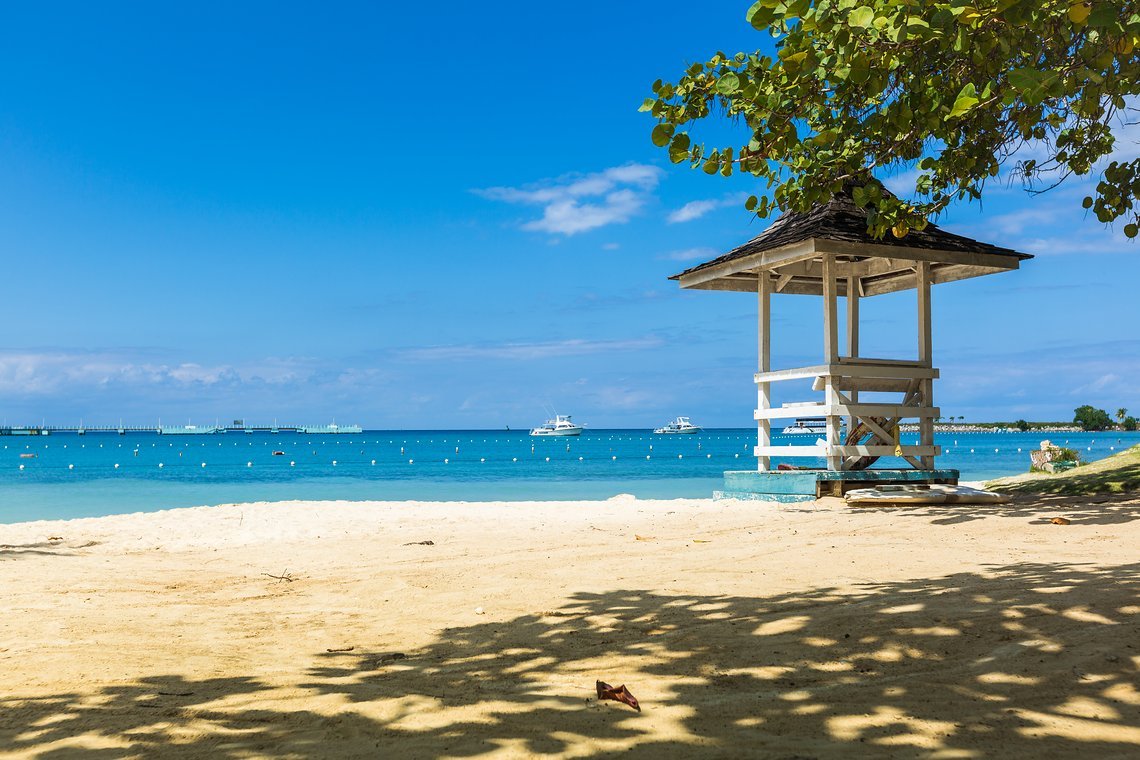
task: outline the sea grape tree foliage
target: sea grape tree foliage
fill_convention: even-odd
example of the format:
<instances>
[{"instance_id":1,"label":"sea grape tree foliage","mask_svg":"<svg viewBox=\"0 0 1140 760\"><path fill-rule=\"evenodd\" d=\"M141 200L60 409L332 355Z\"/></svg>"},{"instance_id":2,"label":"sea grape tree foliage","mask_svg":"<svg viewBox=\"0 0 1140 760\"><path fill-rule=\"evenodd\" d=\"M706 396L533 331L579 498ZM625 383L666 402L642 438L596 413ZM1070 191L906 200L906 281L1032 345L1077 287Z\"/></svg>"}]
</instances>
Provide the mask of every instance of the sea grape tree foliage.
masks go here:
<instances>
[{"instance_id":1,"label":"sea grape tree foliage","mask_svg":"<svg viewBox=\"0 0 1140 760\"><path fill-rule=\"evenodd\" d=\"M710 174L749 173L764 181L768 191L749 198L745 206L763 218L776 210L805 210L849 184L858 203L868 209L872 234L904 236L957 199L977 199L1004 164L1034 192L1049 188L1072 175L1100 174L1094 195L1083 200L1101 222L1123 221L1127 236L1137 236L1140 160L1104 162L1114 151L1113 127L1135 115L1130 98L1140 93L1140 0L758 0L746 13L752 27L775 36L777 55L716 53L708 61L691 65L675 83L657 81L642 108L658 119L651 138L676 163L688 162ZM695 140L689 129L717 114L745 125L752 135L746 144L713 148ZM909 199L888 196L877 176L915 169L915 192Z\"/></svg>"}]
</instances>

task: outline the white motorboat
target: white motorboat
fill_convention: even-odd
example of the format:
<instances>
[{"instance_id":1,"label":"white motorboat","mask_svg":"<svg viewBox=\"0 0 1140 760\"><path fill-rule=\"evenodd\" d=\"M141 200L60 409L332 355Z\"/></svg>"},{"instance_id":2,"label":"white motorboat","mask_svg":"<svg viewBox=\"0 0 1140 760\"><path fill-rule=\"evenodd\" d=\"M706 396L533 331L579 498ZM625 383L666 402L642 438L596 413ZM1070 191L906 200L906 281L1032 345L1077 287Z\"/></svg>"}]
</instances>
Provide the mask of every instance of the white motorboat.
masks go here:
<instances>
[{"instance_id":1,"label":"white motorboat","mask_svg":"<svg viewBox=\"0 0 1140 760\"><path fill-rule=\"evenodd\" d=\"M692 434L700 432L702 428L694 425L690 422L690 418L680 416L665 426L653 430L655 434Z\"/></svg>"},{"instance_id":2,"label":"white motorboat","mask_svg":"<svg viewBox=\"0 0 1140 760\"><path fill-rule=\"evenodd\" d=\"M826 418L820 417L813 417L811 418L798 418L794 422L783 429L783 434L788 435L817 435L826 434L827 430Z\"/></svg>"},{"instance_id":3,"label":"white motorboat","mask_svg":"<svg viewBox=\"0 0 1140 760\"><path fill-rule=\"evenodd\" d=\"M535 428L530 431L530 436L580 436L584 427L572 423L570 415L556 415L554 419L548 420L544 425Z\"/></svg>"}]
</instances>

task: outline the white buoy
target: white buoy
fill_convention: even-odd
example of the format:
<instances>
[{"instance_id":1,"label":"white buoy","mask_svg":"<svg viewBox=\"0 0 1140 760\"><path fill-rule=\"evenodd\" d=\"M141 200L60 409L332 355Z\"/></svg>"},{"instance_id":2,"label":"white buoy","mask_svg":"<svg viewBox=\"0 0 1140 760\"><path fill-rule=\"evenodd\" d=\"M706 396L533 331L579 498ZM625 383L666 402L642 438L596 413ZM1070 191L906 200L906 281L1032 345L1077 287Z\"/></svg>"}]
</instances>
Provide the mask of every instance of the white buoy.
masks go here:
<instances>
[{"instance_id":1,"label":"white buoy","mask_svg":"<svg viewBox=\"0 0 1140 760\"><path fill-rule=\"evenodd\" d=\"M734 458L739 458L739 454L737 453L738 454L734 454Z\"/></svg>"},{"instance_id":2,"label":"white buoy","mask_svg":"<svg viewBox=\"0 0 1140 760\"><path fill-rule=\"evenodd\" d=\"M159 463L158 466L160 469L164 467L164 465L163 463Z\"/></svg>"},{"instance_id":3,"label":"white buoy","mask_svg":"<svg viewBox=\"0 0 1140 760\"><path fill-rule=\"evenodd\" d=\"M291 467L295 466L295 461L290 461L290 465Z\"/></svg>"},{"instance_id":4,"label":"white buoy","mask_svg":"<svg viewBox=\"0 0 1140 760\"><path fill-rule=\"evenodd\" d=\"M19 466L19 470L21 470L21 471L25 469L25 465L21 464Z\"/></svg>"},{"instance_id":5,"label":"white buoy","mask_svg":"<svg viewBox=\"0 0 1140 760\"><path fill-rule=\"evenodd\" d=\"M251 461L247 461L247 467L252 467L252 463ZM335 462L334 463L335 465Z\"/></svg>"},{"instance_id":6,"label":"white buoy","mask_svg":"<svg viewBox=\"0 0 1140 760\"><path fill-rule=\"evenodd\" d=\"M646 455L646 460L650 460L651 458L651 456L650 455Z\"/></svg>"},{"instance_id":7,"label":"white buoy","mask_svg":"<svg viewBox=\"0 0 1140 760\"><path fill-rule=\"evenodd\" d=\"M205 468L207 466L205 462L203 462L200 464L201 468Z\"/></svg>"},{"instance_id":8,"label":"white buoy","mask_svg":"<svg viewBox=\"0 0 1140 760\"><path fill-rule=\"evenodd\" d=\"M550 457L549 456L545 458L545 461L548 462L550 461Z\"/></svg>"},{"instance_id":9,"label":"white buoy","mask_svg":"<svg viewBox=\"0 0 1140 760\"><path fill-rule=\"evenodd\" d=\"M512 457L512 462L518 462L517 457L513 458Z\"/></svg>"},{"instance_id":10,"label":"white buoy","mask_svg":"<svg viewBox=\"0 0 1140 760\"><path fill-rule=\"evenodd\" d=\"M408 462L408 464L412 464L414 463L414 459L409 459Z\"/></svg>"},{"instance_id":11,"label":"white buoy","mask_svg":"<svg viewBox=\"0 0 1140 760\"><path fill-rule=\"evenodd\" d=\"M444 464L449 464L449 459L447 458L444 459Z\"/></svg>"},{"instance_id":12,"label":"white buoy","mask_svg":"<svg viewBox=\"0 0 1140 760\"><path fill-rule=\"evenodd\" d=\"M706 454L706 458L707 458L711 459L711 454Z\"/></svg>"},{"instance_id":13,"label":"white buoy","mask_svg":"<svg viewBox=\"0 0 1140 760\"><path fill-rule=\"evenodd\" d=\"M617 457L615 456L613 456L611 457L612 461L616 461Z\"/></svg>"},{"instance_id":14,"label":"white buoy","mask_svg":"<svg viewBox=\"0 0 1140 760\"><path fill-rule=\"evenodd\" d=\"M683 457L683 455L682 454L678 454L678 459L682 459Z\"/></svg>"},{"instance_id":15,"label":"white buoy","mask_svg":"<svg viewBox=\"0 0 1140 760\"><path fill-rule=\"evenodd\" d=\"M117 463L114 464L114 469L117 469L121 466Z\"/></svg>"},{"instance_id":16,"label":"white buoy","mask_svg":"<svg viewBox=\"0 0 1140 760\"><path fill-rule=\"evenodd\" d=\"M483 463L485 463L485 458L480 458L480 462Z\"/></svg>"},{"instance_id":17,"label":"white buoy","mask_svg":"<svg viewBox=\"0 0 1140 760\"><path fill-rule=\"evenodd\" d=\"M332 460L332 466L337 466L337 460Z\"/></svg>"},{"instance_id":18,"label":"white buoy","mask_svg":"<svg viewBox=\"0 0 1140 760\"><path fill-rule=\"evenodd\" d=\"M375 465L376 464L376 460L374 459L371 460L371 465Z\"/></svg>"},{"instance_id":19,"label":"white buoy","mask_svg":"<svg viewBox=\"0 0 1140 760\"><path fill-rule=\"evenodd\" d=\"M970 453L974 453L974 449L971 448L970 451Z\"/></svg>"},{"instance_id":20,"label":"white buoy","mask_svg":"<svg viewBox=\"0 0 1140 760\"><path fill-rule=\"evenodd\" d=\"M69 470L73 470L74 468L74 464L69 464L68 467Z\"/></svg>"}]
</instances>

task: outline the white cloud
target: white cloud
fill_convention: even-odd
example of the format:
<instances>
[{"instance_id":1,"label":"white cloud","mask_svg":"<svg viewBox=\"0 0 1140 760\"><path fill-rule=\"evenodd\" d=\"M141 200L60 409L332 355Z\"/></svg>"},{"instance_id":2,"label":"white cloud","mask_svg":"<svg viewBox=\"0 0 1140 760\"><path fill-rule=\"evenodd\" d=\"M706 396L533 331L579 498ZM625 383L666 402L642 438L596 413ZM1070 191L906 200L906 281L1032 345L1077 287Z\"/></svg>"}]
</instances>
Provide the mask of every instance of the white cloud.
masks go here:
<instances>
[{"instance_id":1,"label":"white cloud","mask_svg":"<svg viewBox=\"0 0 1140 760\"><path fill-rule=\"evenodd\" d=\"M484 198L515 204L544 206L542 217L522 224L523 229L569 236L612 224L626 222L643 207L650 194L660 181L663 172L657 167L640 164L627 164L591 174L568 175L521 188L495 187L475 190Z\"/></svg>"},{"instance_id":2,"label":"white cloud","mask_svg":"<svg viewBox=\"0 0 1140 760\"><path fill-rule=\"evenodd\" d=\"M700 260L708 260L717 257L721 252L716 249L709 247L696 247L686 249L668 252L657 257L662 260L685 262Z\"/></svg>"},{"instance_id":3,"label":"white cloud","mask_svg":"<svg viewBox=\"0 0 1140 760\"><path fill-rule=\"evenodd\" d=\"M208 366L192 362L168 363L149 361L132 352L51 350L47 351L13 351L0 353L0 393L13 396L30 397L74 392L84 388L180 388L184 389L231 386L246 384L280 385L307 380L313 373L303 360L271 359L241 367L225 364Z\"/></svg>"},{"instance_id":4,"label":"white cloud","mask_svg":"<svg viewBox=\"0 0 1140 760\"><path fill-rule=\"evenodd\" d=\"M680 208L670 212L667 216L667 222L671 224L689 222L700 218L717 209L726 207L743 205L744 201L748 197L748 193L735 193L719 199L707 199L691 201Z\"/></svg>"},{"instance_id":5,"label":"white cloud","mask_svg":"<svg viewBox=\"0 0 1140 760\"><path fill-rule=\"evenodd\" d=\"M470 344L409 349L399 353L402 358L414 361L441 361L471 359L530 360L577 356L617 351L631 351L657 347L663 344L662 339L655 337L618 340L595 340L573 339L544 342L485 344Z\"/></svg>"}]
</instances>

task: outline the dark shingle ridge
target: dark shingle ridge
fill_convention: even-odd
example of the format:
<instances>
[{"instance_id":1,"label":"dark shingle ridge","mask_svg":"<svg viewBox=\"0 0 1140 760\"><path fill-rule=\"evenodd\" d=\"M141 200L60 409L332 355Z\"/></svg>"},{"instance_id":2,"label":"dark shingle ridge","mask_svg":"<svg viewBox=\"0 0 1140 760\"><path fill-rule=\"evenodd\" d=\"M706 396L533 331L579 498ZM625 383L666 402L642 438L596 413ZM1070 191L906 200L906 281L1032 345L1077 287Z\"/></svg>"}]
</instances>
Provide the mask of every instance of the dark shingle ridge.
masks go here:
<instances>
[{"instance_id":1,"label":"dark shingle ridge","mask_svg":"<svg viewBox=\"0 0 1140 760\"><path fill-rule=\"evenodd\" d=\"M897 238L889 233L881 239L875 239L867 232L866 211L855 204L849 192L836 193L827 203L818 205L808 212L784 212L765 230L749 241L716 258L693 267L671 278L676 279L687 274L750 255L815 238L856 243L969 253L983 253L1010 256L1026 260L1033 256L1010 249L982 242L946 231L931 222L924 230L912 230L903 238Z\"/></svg>"}]
</instances>

